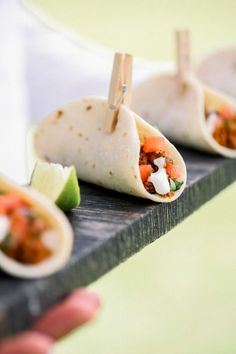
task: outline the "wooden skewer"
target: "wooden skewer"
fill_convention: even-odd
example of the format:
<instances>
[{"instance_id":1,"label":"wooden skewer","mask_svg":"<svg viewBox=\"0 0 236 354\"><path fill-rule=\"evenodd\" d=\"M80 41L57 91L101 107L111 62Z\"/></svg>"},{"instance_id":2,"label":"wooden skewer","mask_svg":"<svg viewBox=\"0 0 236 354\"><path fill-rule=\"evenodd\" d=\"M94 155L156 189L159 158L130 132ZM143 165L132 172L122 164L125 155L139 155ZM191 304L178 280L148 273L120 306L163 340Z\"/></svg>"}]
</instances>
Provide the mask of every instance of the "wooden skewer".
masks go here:
<instances>
[{"instance_id":1,"label":"wooden skewer","mask_svg":"<svg viewBox=\"0 0 236 354\"><path fill-rule=\"evenodd\" d=\"M190 49L190 34L189 30L178 30L177 32L176 30L176 35L177 55L177 72L180 83L184 83L186 79L187 76L191 70Z\"/></svg>"},{"instance_id":2,"label":"wooden skewer","mask_svg":"<svg viewBox=\"0 0 236 354\"><path fill-rule=\"evenodd\" d=\"M125 54L124 59L123 81L123 82L126 86L126 90L122 103L128 106L129 106L131 102L132 84L132 70L133 60L133 56L129 54Z\"/></svg>"},{"instance_id":3,"label":"wooden skewer","mask_svg":"<svg viewBox=\"0 0 236 354\"><path fill-rule=\"evenodd\" d=\"M106 123L106 130L107 132L111 132L114 130L116 123L118 111L118 100L120 96L122 93L122 88L121 84L122 80L122 67L123 55L120 53L116 53L114 57L113 67L111 79L110 84L108 99L108 105Z\"/></svg>"},{"instance_id":4,"label":"wooden skewer","mask_svg":"<svg viewBox=\"0 0 236 354\"><path fill-rule=\"evenodd\" d=\"M119 111L120 104L124 103L129 106L131 98L131 92L132 70L132 55L126 54L116 53L114 58L113 67L110 85L108 99L108 105L106 121L106 130L109 134L114 130L117 122L117 118Z\"/></svg>"}]
</instances>

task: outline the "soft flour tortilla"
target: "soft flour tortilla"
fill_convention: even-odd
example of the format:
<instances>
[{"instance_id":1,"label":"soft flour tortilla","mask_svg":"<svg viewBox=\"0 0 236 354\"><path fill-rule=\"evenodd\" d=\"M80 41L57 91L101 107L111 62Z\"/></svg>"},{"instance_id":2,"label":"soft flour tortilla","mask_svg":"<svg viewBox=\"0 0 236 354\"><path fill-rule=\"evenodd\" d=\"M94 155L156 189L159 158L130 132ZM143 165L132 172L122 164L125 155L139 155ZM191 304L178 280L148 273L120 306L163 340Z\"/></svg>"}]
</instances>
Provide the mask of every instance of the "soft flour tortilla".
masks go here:
<instances>
[{"instance_id":1,"label":"soft flour tortilla","mask_svg":"<svg viewBox=\"0 0 236 354\"><path fill-rule=\"evenodd\" d=\"M213 88L223 92L228 95L236 99L236 46L231 48L224 48L213 53L207 56L197 65L196 70L196 74L199 79L206 84Z\"/></svg>"},{"instance_id":2,"label":"soft flour tortilla","mask_svg":"<svg viewBox=\"0 0 236 354\"><path fill-rule=\"evenodd\" d=\"M23 200L27 201L32 205L32 209L47 222L50 227L56 232L58 239L58 246L53 255L44 261L35 265L25 265L10 258L0 251L0 268L12 275L23 278L37 278L49 275L57 271L65 265L71 253L73 242L73 234L72 229L67 219L63 213L48 199L29 187L26 188L15 185L4 177L0 175L0 192L7 193L9 192L20 196Z\"/></svg>"},{"instance_id":3,"label":"soft flour tortilla","mask_svg":"<svg viewBox=\"0 0 236 354\"><path fill-rule=\"evenodd\" d=\"M207 128L205 116L205 105L209 108L215 109L219 108L223 105L228 105L232 107L236 110L236 103L228 97L215 91L200 83L194 76L190 75L183 86L179 85L176 75L172 74L164 74L153 76L143 82L134 90L133 95L132 109L153 125L159 127L163 134L178 144L187 146L207 152L216 153L229 157L236 158L236 150L230 149L222 146L216 142Z\"/></svg>"},{"instance_id":4,"label":"soft flour tortilla","mask_svg":"<svg viewBox=\"0 0 236 354\"><path fill-rule=\"evenodd\" d=\"M64 165L75 165L80 179L89 182L111 189L136 196L146 198L158 202L169 202L174 200L183 192L186 181L186 170L184 162L182 158L174 146L166 140L166 153L171 156L179 166L181 171L181 179L184 183L180 190L176 191L172 198L163 198L157 194L153 195L147 192L142 183L139 170L139 164L140 142L150 135L163 136L159 131L151 126L125 106L121 105L118 116L118 122L115 129L112 133L107 133L105 129L107 106L107 100L100 98L85 98L78 101L68 103L51 114L41 123L36 133L35 139L36 151L39 157L48 161L60 163Z\"/></svg>"}]
</instances>

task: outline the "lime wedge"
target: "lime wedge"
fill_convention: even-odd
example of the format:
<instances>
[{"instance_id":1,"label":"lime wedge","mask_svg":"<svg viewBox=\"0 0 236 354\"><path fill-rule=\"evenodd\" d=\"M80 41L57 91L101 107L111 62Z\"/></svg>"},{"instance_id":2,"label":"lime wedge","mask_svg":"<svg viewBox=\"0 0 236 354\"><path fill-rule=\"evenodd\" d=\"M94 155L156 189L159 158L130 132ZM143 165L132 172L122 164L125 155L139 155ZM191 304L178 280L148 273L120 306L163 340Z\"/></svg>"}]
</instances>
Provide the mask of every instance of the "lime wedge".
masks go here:
<instances>
[{"instance_id":1,"label":"lime wedge","mask_svg":"<svg viewBox=\"0 0 236 354\"><path fill-rule=\"evenodd\" d=\"M79 205L80 201L80 190L76 173L75 166L65 167L59 164L38 161L35 166L31 179L31 186L54 201L56 205L64 211L68 211L75 207Z\"/></svg>"}]
</instances>

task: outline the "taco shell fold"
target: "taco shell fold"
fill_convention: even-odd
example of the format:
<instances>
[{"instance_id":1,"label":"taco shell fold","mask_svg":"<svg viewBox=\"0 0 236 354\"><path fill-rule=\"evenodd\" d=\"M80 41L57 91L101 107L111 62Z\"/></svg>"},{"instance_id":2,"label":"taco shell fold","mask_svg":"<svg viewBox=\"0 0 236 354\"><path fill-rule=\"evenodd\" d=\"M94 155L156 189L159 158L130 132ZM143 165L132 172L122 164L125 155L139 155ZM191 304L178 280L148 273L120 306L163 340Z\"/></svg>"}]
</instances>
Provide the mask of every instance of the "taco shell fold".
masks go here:
<instances>
[{"instance_id":1,"label":"taco shell fold","mask_svg":"<svg viewBox=\"0 0 236 354\"><path fill-rule=\"evenodd\" d=\"M154 126L158 126L162 133L173 141L179 144L200 150L233 158L236 158L236 149L230 149L219 144L213 137L207 127L205 115L205 108L215 110L219 109L222 105L227 105L236 110L236 102L227 96L216 91L204 85L192 75L189 75L181 87L176 75L172 74L161 74L151 77L142 83L134 90L132 102L132 108L148 122Z\"/></svg>"},{"instance_id":2,"label":"taco shell fold","mask_svg":"<svg viewBox=\"0 0 236 354\"><path fill-rule=\"evenodd\" d=\"M220 91L236 99L236 47L231 47L227 48L223 48L208 55L200 61L196 67L196 74L199 79L203 82L211 87Z\"/></svg>"},{"instance_id":3,"label":"taco shell fold","mask_svg":"<svg viewBox=\"0 0 236 354\"><path fill-rule=\"evenodd\" d=\"M165 138L166 144L166 151L176 162L180 168L183 185L171 198L163 198L157 194L150 194L144 187L140 176L139 165L140 143L147 137L151 135L162 136L158 129L152 127L136 114L124 105L120 106L116 128L112 133L107 133L105 129L106 122L107 100L100 98L91 97L72 102L65 105L49 115L40 125L36 133L35 140L36 151L39 157L48 161L60 163L64 165L75 165L79 179L91 183L121 192L130 194L139 197L147 198L156 202L168 202L177 198L183 191L186 181L186 170L184 162L182 158L174 146Z\"/></svg>"},{"instance_id":4,"label":"taco shell fold","mask_svg":"<svg viewBox=\"0 0 236 354\"><path fill-rule=\"evenodd\" d=\"M72 250L73 242L73 233L69 222L63 213L47 198L29 187L21 187L11 182L6 178L0 174L0 193L10 193L19 196L23 200L30 203L32 210L36 212L43 220L45 220L50 227L56 233L57 239L57 245L55 250L52 255L45 260L39 263L31 265L21 263L9 257L0 250L0 268L6 272L17 277L24 278L37 278L47 276L61 269L65 265L69 258Z\"/></svg>"}]
</instances>

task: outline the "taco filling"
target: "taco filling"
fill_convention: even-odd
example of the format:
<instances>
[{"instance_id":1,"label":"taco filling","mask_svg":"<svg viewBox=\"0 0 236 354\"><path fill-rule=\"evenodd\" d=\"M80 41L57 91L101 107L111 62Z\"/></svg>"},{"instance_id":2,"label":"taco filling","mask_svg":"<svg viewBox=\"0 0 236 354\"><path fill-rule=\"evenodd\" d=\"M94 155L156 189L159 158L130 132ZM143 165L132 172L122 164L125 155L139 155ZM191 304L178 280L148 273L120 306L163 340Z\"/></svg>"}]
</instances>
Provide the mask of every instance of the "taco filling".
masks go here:
<instances>
[{"instance_id":1,"label":"taco filling","mask_svg":"<svg viewBox=\"0 0 236 354\"><path fill-rule=\"evenodd\" d=\"M230 107L226 106L222 106L221 109L213 111L206 111L206 115L207 125L210 132L215 140L221 145L227 148L232 149L236 149L236 114Z\"/></svg>"},{"instance_id":2,"label":"taco filling","mask_svg":"<svg viewBox=\"0 0 236 354\"><path fill-rule=\"evenodd\" d=\"M163 197L172 197L176 191L180 189L183 184L179 167L175 163L171 157L166 154L165 150L165 141L163 137L151 136L145 139L143 144L141 144L140 151L139 166L141 178L144 186L147 191L152 194L157 194Z\"/></svg>"},{"instance_id":3,"label":"taco filling","mask_svg":"<svg viewBox=\"0 0 236 354\"><path fill-rule=\"evenodd\" d=\"M29 202L24 201L22 198L14 194L8 193L0 193L0 250L9 257L23 264L36 264L41 262L50 257L55 249L56 241L56 236L54 230L52 230L44 219L35 211L33 209Z\"/></svg>"}]
</instances>

